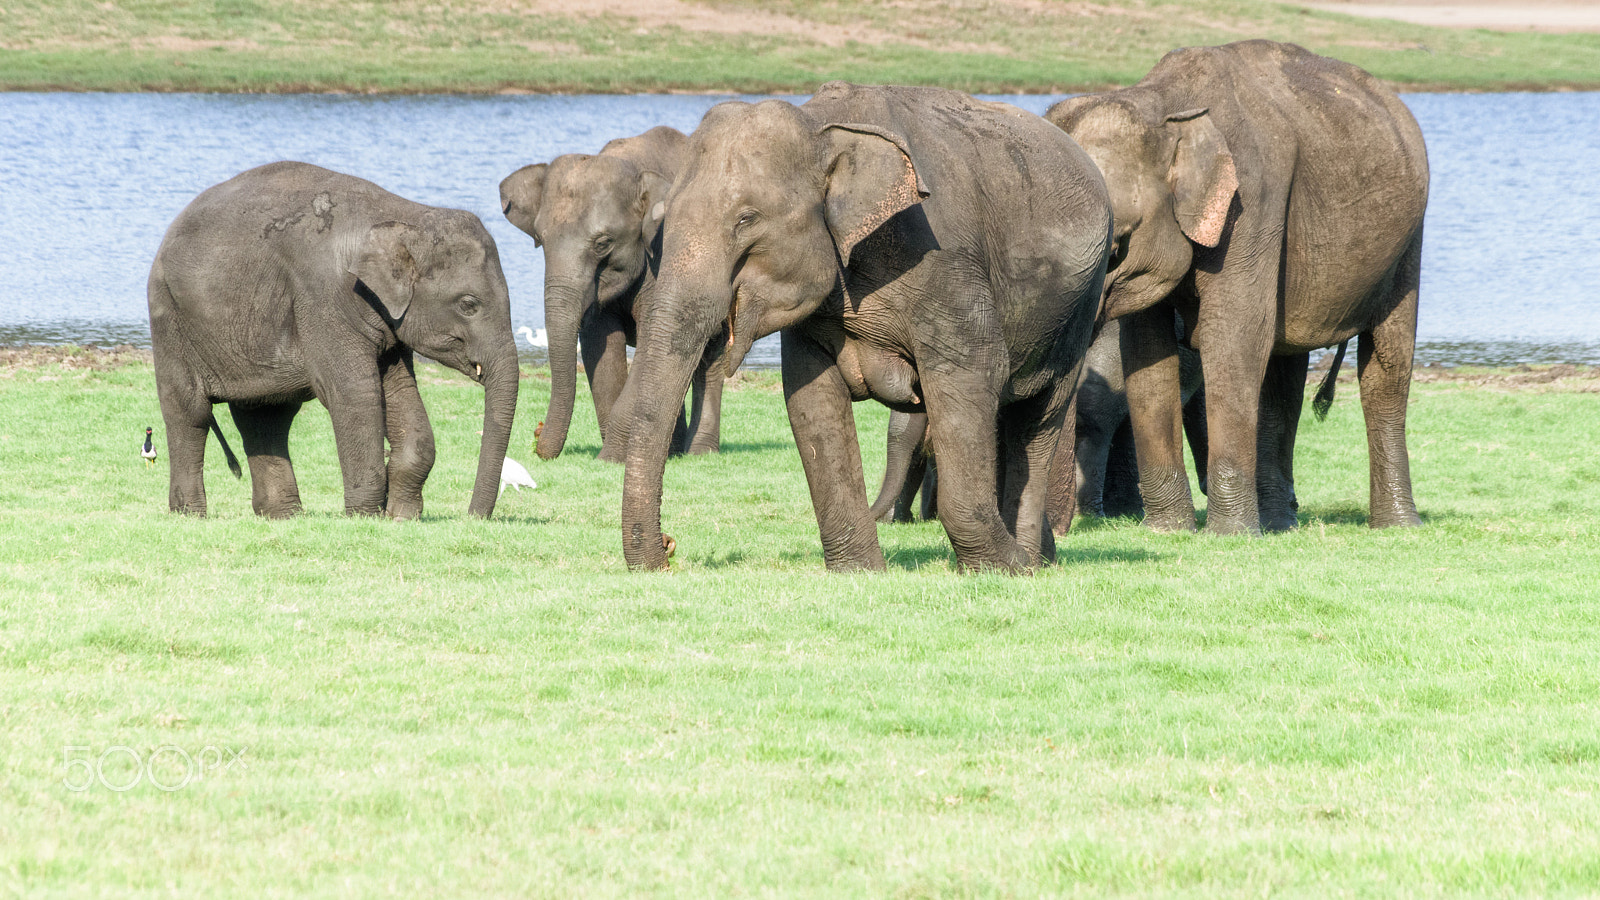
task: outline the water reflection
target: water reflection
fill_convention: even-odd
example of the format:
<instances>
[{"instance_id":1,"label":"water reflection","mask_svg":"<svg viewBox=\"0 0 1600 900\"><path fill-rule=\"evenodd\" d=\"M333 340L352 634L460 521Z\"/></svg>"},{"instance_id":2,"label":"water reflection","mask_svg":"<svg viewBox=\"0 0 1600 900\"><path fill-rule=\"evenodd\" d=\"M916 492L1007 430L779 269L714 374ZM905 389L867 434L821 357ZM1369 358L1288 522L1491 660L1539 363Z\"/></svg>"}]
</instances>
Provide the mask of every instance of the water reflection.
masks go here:
<instances>
[{"instance_id":1,"label":"water reflection","mask_svg":"<svg viewBox=\"0 0 1600 900\"><path fill-rule=\"evenodd\" d=\"M355 174L420 202L468 209L482 218L498 243L511 290L515 325L542 326L542 255L498 211L497 182L519 166L569 152L594 152L607 140L666 124L689 132L720 96L635 96L401 97L0 93L0 126L7 148L0 160L0 256L0 343L39 342L149 345L144 290L148 267L167 225L198 192L245 169L279 159L299 159ZM1600 282L1600 130L1600 94L1407 95L1428 139L1433 178L1426 230L1418 363L1600 362L1600 305L1589 286ZM777 365L775 337L754 347L747 365ZM1056 97L1002 97L1041 114ZM531 361L544 353L523 348Z\"/></svg>"}]
</instances>

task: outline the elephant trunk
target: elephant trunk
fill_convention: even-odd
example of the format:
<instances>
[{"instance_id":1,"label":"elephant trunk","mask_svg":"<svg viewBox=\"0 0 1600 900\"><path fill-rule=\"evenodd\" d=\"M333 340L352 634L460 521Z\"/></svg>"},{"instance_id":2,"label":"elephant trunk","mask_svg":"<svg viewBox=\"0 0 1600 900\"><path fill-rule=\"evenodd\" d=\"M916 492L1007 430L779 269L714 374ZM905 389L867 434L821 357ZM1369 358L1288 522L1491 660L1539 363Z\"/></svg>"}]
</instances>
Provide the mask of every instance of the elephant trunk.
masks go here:
<instances>
[{"instance_id":1,"label":"elephant trunk","mask_svg":"<svg viewBox=\"0 0 1600 900\"><path fill-rule=\"evenodd\" d=\"M545 315L548 338L548 356L552 380L549 404L545 418L536 438L537 455L544 460L555 459L562 451L568 434L574 407L576 391L577 352L579 325L585 312L594 299L595 286L591 277L586 284L575 280L547 277L545 285Z\"/></svg>"},{"instance_id":2,"label":"elephant trunk","mask_svg":"<svg viewBox=\"0 0 1600 900\"><path fill-rule=\"evenodd\" d=\"M673 304L663 303L642 332L630 382L635 385L627 450L622 511L623 548L628 567L634 570L657 570L667 568L669 549L661 530L662 488L665 466L680 413L680 406L713 328L666 312Z\"/></svg>"},{"instance_id":3,"label":"elephant trunk","mask_svg":"<svg viewBox=\"0 0 1600 900\"><path fill-rule=\"evenodd\" d=\"M497 498L502 470L515 414L520 375L515 345L508 336L504 350L491 361L483 364L482 382L485 388L484 415L478 467L468 514L485 518L492 516Z\"/></svg>"}]
</instances>

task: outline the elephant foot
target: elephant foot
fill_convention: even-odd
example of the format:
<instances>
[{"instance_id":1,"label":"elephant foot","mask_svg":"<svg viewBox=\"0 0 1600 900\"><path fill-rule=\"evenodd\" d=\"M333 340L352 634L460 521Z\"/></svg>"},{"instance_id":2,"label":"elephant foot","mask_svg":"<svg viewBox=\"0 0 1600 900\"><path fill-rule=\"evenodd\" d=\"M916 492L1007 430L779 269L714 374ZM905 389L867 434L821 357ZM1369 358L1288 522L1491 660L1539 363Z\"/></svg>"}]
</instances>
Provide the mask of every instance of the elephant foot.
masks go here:
<instances>
[{"instance_id":1,"label":"elephant foot","mask_svg":"<svg viewBox=\"0 0 1600 900\"><path fill-rule=\"evenodd\" d=\"M302 506L297 503L292 505L280 505L258 508L254 510L257 515L272 520L282 520L292 518L302 513Z\"/></svg>"},{"instance_id":2,"label":"elephant foot","mask_svg":"<svg viewBox=\"0 0 1600 900\"><path fill-rule=\"evenodd\" d=\"M1261 527L1258 517L1240 518L1208 514L1206 529L1207 534L1222 536L1242 535L1257 536L1261 535Z\"/></svg>"},{"instance_id":3,"label":"elephant foot","mask_svg":"<svg viewBox=\"0 0 1600 900\"><path fill-rule=\"evenodd\" d=\"M720 442L717 440L710 440L706 441L696 441L688 448L688 455L699 455L716 454L720 453Z\"/></svg>"},{"instance_id":4,"label":"elephant foot","mask_svg":"<svg viewBox=\"0 0 1600 900\"><path fill-rule=\"evenodd\" d=\"M386 512L387 517L397 520L415 520L421 517L423 505L419 497L416 501L396 502L391 502Z\"/></svg>"},{"instance_id":5,"label":"elephant foot","mask_svg":"<svg viewBox=\"0 0 1600 900\"><path fill-rule=\"evenodd\" d=\"M1261 521L1261 530L1266 533L1281 533L1291 531L1297 528L1299 523L1295 514L1291 511L1273 514L1263 514Z\"/></svg>"},{"instance_id":6,"label":"elephant foot","mask_svg":"<svg viewBox=\"0 0 1600 900\"><path fill-rule=\"evenodd\" d=\"M1175 513L1153 513L1147 514L1144 520L1144 525L1153 531L1160 533L1176 533L1193 532L1197 530L1194 514L1191 509L1185 514L1181 512Z\"/></svg>"},{"instance_id":7,"label":"elephant foot","mask_svg":"<svg viewBox=\"0 0 1600 900\"><path fill-rule=\"evenodd\" d=\"M613 442L604 442L597 458L602 461L622 465L626 463L626 449L614 446Z\"/></svg>"},{"instance_id":8,"label":"elephant foot","mask_svg":"<svg viewBox=\"0 0 1600 900\"><path fill-rule=\"evenodd\" d=\"M1413 510L1403 512L1397 511L1388 511L1386 515L1372 514L1369 518L1369 527L1373 528L1406 527L1419 527L1422 523L1418 514Z\"/></svg>"}]
</instances>

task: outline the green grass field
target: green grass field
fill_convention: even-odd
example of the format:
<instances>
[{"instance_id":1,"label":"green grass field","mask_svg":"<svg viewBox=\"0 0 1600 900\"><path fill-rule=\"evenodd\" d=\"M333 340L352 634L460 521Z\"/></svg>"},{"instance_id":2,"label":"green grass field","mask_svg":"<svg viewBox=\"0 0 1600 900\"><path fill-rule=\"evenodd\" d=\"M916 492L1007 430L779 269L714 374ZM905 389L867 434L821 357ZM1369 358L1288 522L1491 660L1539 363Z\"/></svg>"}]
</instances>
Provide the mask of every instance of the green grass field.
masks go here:
<instances>
[{"instance_id":1,"label":"green grass field","mask_svg":"<svg viewBox=\"0 0 1600 900\"><path fill-rule=\"evenodd\" d=\"M938 85L974 92L1067 91L1135 82L1169 49L1261 37L1291 41L1362 66L1405 89L1600 88L1600 34L1560 35L1453 30L1347 16L1269 0L1111 0L1105 3L1069 3L1062 0L920 0L916 4L849 0L696 0L638 4L632 16L567 2L551 10L517 2L478 4L425 0L296 2L292 0L13 0L0 5L0 89L214 91L492 91L649 92L673 90L808 93L827 80Z\"/></svg>"},{"instance_id":2,"label":"green grass field","mask_svg":"<svg viewBox=\"0 0 1600 900\"><path fill-rule=\"evenodd\" d=\"M161 426L151 368L146 362L96 371L43 363L0 372L0 894L19 896L809 896L1592 897L1600 875L1600 421L1593 377L1530 390L1458 383L1417 384L1409 434L1423 529L1373 532L1365 527L1366 462L1357 390L1348 384L1327 423L1303 422L1297 470L1302 528L1260 540L1148 534L1132 521L1082 522L1062 544L1060 564L1033 577L959 576L937 524L881 526L889 574L827 576L775 378L758 374L729 388L723 455L670 463L663 521L681 543L674 574L627 574L619 550L620 469L597 462L594 419L583 396L566 457L540 464L527 447L549 391L543 372L526 377L513 449L540 482L537 492L506 493L492 522L466 519L482 394L459 376L428 366L421 379L440 445L422 522L345 519L327 415L308 405L292 439L307 513L293 522L258 521L212 445L207 520L168 515L166 463L147 469L136 453L145 425ZM884 411L868 403L857 408L872 478L881 467Z\"/></svg>"}]
</instances>

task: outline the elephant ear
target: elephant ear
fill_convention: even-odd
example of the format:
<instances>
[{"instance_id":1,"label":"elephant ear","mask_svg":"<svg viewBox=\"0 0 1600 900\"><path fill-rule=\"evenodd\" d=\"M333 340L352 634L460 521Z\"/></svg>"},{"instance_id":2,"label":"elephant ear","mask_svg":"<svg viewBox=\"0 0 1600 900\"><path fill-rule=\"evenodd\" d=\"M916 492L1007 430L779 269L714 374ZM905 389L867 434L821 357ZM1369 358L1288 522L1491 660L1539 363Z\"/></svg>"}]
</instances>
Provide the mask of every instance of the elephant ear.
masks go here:
<instances>
[{"instance_id":1,"label":"elephant ear","mask_svg":"<svg viewBox=\"0 0 1600 900\"><path fill-rule=\"evenodd\" d=\"M408 224L390 221L372 226L363 238L356 259L348 270L368 292L377 299L392 322L396 322L404 316L412 300L415 284L421 273L417 257L413 251L419 244L420 230Z\"/></svg>"},{"instance_id":2,"label":"elephant ear","mask_svg":"<svg viewBox=\"0 0 1600 900\"><path fill-rule=\"evenodd\" d=\"M502 210L508 221L532 237L537 247L542 245L542 240L534 228L534 221L540 207L549 164L541 163L521 168L504 179L499 186Z\"/></svg>"},{"instance_id":3,"label":"elephant ear","mask_svg":"<svg viewBox=\"0 0 1600 900\"><path fill-rule=\"evenodd\" d=\"M1194 243L1214 248L1220 241L1238 182L1234 161L1224 138L1204 107L1170 115L1164 120L1175 131L1177 140L1168 180L1173 192L1175 213L1182 230Z\"/></svg>"},{"instance_id":4,"label":"elephant ear","mask_svg":"<svg viewBox=\"0 0 1600 900\"><path fill-rule=\"evenodd\" d=\"M929 193L914 165L908 147L900 136L874 126L861 124L828 124L818 132L825 143L825 216L842 264L848 266L852 249L896 214L922 201Z\"/></svg>"},{"instance_id":5,"label":"elephant ear","mask_svg":"<svg viewBox=\"0 0 1600 900\"><path fill-rule=\"evenodd\" d=\"M644 171L641 175L641 188L639 202L641 213L641 235L644 247L651 258L655 258L656 244L664 217L664 201L672 186L672 182L660 173L653 171Z\"/></svg>"}]
</instances>

